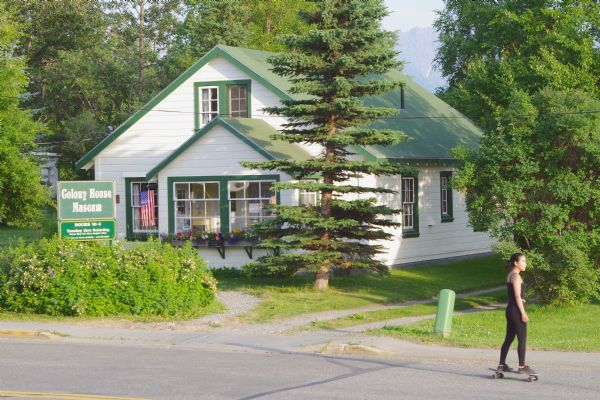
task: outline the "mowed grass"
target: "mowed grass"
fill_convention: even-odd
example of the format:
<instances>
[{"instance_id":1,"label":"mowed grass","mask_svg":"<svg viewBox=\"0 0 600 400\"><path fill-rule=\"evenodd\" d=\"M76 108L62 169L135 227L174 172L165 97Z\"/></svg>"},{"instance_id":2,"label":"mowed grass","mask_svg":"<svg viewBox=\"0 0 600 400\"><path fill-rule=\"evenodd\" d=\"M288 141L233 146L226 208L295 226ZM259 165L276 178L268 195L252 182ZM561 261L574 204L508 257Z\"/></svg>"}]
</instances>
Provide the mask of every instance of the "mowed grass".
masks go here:
<instances>
[{"instance_id":1,"label":"mowed grass","mask_svg":"<svg viewBox=\"0 0 600 400\"><path fill-rule=\"evenodd\" d=\"M527 312L530 318L528 329L527 347L532 349L545 350L600 352L600 304L594 303L575 306L553 307L534 304L527 304ZM504 309L480 312L453 318L451 337L443 338L433 333L433 327L434 321L424 321L410 326L391 326L368 331L370 334L391 336L422 343L433 343L463 347L500 348L504 338L506 326Z\"/></svg>"},{"instance_id":2,"label":"mowed grass","mask_svg":"<svg viewBox=\"0 0 600 400\"><path fill-rule=\"evenodd\" d=\"M352 314L352 315L331 320L315 321L311 323L308 327L319 329L337 329L383 321L395 319L435 314L437 311L437 302L433 302L426 304L421 304L410 306ZM480 296L471 296L455 300L454 311L463 310L505 302L507 297L505 289Z\"/></svg>"},{"instance_id":3,"label":"mowed grass","mask_svg":"<svg viewBox=\"0 0 600 400\"><path fill-rule=\"evenodd\" d=\"M44 209L42 212L43 218L39 223L37 228L19 228L8 226L4 226L0 227L0 248L10 246L17 245L21 240L25 242L32 242L37 241L44 237L48 237L57 232L57 221L56 210L52 209Z\"/></svg>"},{"instance_id":4,"label":"mowed grass","mask_svg":"<svg viewBox=\"0 0 600 400\"><path fill-rule=\"evenodd\" d=\"M390 275L383 277L373 273L363 273L345 277L331 276L329 291L317 291L313 289L313 275L300 276L289 279L247 278L238 275L214 273L218 280L220 290L243 290L251 294L262 297L265 301L241 318L248 321L261 323L315 312L356 308L377 304L388 304L414 300L422 300L431 299L438 294L441 289L447 288L459 292L466 292L478 289L499 286L503 282L504 274L501 260L495 255L450 263L391 270Z\"/></svg>"}]
</instances>

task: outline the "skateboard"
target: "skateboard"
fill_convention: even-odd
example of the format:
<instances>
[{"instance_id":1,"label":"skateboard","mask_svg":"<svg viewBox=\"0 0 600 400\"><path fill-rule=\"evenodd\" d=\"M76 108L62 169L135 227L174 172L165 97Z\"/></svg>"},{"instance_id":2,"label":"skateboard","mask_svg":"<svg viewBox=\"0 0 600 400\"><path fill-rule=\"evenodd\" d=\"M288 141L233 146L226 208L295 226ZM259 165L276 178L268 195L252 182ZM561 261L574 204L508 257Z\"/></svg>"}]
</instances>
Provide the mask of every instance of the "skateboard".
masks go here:
<instances>
[{"instance_id":1,"label":"skateboard","mask_svg":"<svg viewBox=\"0 0 600 400\"><path fill-rule=\"evenodd\" d=\"M499 371L495 368L489 368L489 370L494 371L494 372L491 377L493 379L503 379L505 374L511 374L527 376L527 381L529 382L536 381L540 378L538 373L521 373L516 370L512 369L508 371Z\"/></svg>"}]
</instances>

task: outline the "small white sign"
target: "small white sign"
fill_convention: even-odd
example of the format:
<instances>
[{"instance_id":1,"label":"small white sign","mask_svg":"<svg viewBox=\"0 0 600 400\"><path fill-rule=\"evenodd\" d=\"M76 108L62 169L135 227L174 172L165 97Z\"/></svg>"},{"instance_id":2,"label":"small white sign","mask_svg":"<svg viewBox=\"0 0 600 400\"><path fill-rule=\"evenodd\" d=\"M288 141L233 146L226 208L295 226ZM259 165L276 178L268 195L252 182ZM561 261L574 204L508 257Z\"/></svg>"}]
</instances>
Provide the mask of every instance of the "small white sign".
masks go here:
<instances>
[{"instance_id":1,"label":"small white sign","mask_svg":"<svg viewBox=\"0 0 600 400\"><path fill-rule=\"evenodd\" d=\"M261 205L260 203L249 203L248 206L248 210L249 214L258 214L260 213Z\"/></svg>"}]
</instances>

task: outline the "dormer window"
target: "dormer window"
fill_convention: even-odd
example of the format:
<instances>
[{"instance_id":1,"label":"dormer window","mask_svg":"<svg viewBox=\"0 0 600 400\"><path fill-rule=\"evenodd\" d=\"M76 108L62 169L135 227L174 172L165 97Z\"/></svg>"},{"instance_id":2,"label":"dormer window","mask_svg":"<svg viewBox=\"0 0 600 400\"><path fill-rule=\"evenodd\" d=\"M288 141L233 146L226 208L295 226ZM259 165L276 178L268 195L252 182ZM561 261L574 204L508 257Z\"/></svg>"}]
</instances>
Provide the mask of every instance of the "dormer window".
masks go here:
<instances>
[{"instance_id":1,"label":"dormer window","mask_svg":"<svg viewBox=\"0 0 600 400\"><path fill-rule=\"evenodd\" d=\"M194 82L195 93L194 95L195 113L195 130L201 129L217 116L243 118L251 118L251 80L225 80L221 81L216 81Z\"/></svg>"}]
</instances>

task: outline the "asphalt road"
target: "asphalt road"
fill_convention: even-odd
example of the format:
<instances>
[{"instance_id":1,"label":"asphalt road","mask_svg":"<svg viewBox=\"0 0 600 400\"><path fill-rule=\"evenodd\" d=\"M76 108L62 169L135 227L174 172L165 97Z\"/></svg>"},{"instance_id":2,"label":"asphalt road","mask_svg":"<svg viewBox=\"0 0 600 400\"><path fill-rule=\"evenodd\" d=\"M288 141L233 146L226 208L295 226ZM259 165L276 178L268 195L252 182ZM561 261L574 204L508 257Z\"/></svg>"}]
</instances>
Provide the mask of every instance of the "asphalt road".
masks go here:
<instances>
[{"instance_id":1,"label":"asphalt road","mask_svg":"<svg viewBox=\"0 0 600 400\"><path fill-rule=\"evenodd\" d=\"M374 357L328 356L245 346L212 349L194 347L103 342L49 341L22 339L0 339L0 398L90 399L98 400L115 399L368 399L505 399L515 398L596 400L600 394L600 371L596 365L545 365L539 382L528 383L525 377L517 376L501 380L490 380L491 372L481 359L457 361L446 358L442 351L438 359L428 357L421 360L412 356Z\"/></svg>"}]
</instances>

